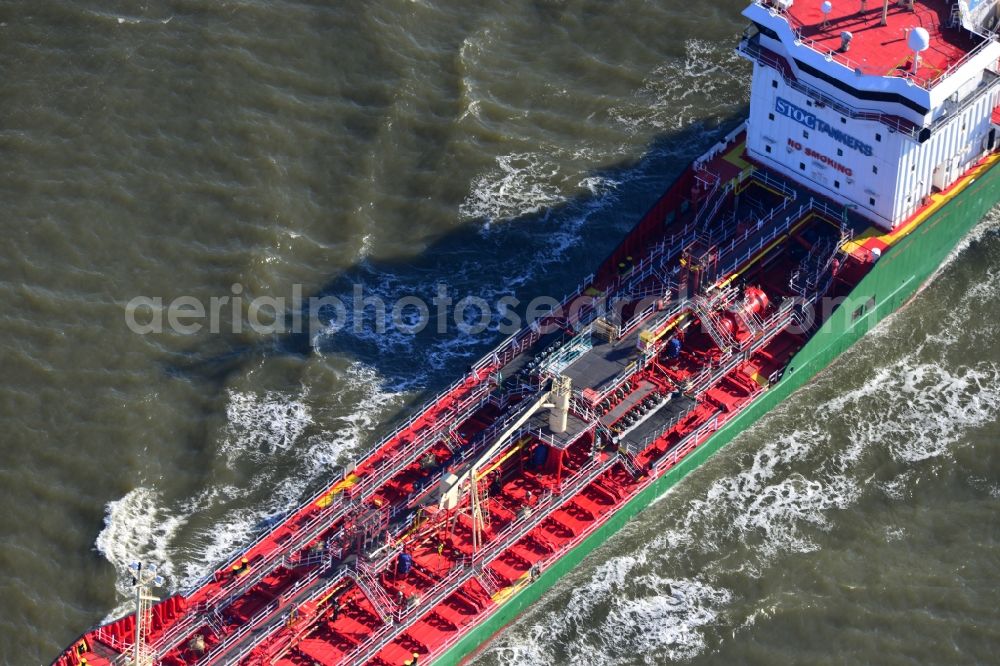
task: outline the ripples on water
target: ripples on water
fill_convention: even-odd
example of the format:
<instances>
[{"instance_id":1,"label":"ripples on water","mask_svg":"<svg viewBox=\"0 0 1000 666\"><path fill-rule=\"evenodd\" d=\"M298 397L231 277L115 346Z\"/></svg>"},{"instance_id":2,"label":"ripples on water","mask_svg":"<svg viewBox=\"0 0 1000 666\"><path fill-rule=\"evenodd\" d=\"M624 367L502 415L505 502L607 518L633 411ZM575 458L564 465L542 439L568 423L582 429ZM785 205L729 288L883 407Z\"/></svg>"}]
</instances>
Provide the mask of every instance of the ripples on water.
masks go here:
<instances>
[{"instance_id":1,"label":"ripples on water","mask_svg":"<svg viewBox=\"0 0 1000 666\"><path fill-rule=\"evenodd\" d=\"M135 336L124 327L122 305L136 295L209 298L242 283L249 294L288 295L296 282L309 294L348 294L355 282L376 296L432 295L438 282L484 298L560 294L597 264L675 174L746 107L748 67L733 54L742 3L728 2L695 12L682 3L548 1L335 3L178 0L148 4L88 0L76 3L14 2L1 9L5 227L0 398L4 419L2 589L0 663L46 661L86 626L123 608L126 564L137 557L161 562L175 590L191 583L335 468L370 445L405 408L452 381L496 336L399 336L319 332L304 345L243 334ZM979 314L997 306L996 225L989 225L921 297L849 357L602 548L480 657L480 663L554 663L597 654L601 663L659 663L671 659L752 659L758 655L815 656L810 638L858 639L857 659L876 659L886 645L866 633L859 614L896 636L950 630L954 645L977 650L985 640L961 616L993 628L996 611L983 609L981 561L965 564L967 579L943 573L963 552L980 553L997 535L975 541L953 526L952 549L937 551L926 544L940 524L981 524L1000 493L996 467L985 463L996 410L994 330ZM944 318L940 303L960 303Z\"/></svg>"}]
</instances>

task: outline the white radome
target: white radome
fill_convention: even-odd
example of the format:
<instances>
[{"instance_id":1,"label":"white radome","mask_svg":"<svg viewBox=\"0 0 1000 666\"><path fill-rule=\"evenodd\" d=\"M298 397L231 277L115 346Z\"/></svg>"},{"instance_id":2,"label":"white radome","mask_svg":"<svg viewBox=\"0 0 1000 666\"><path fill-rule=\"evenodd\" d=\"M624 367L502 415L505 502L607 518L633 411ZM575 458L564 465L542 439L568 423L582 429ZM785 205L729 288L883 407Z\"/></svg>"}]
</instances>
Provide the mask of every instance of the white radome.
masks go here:
<instances>
[{"instance_id":1,"label":"white radome","mask_svg":"<svg viewBox=\"0 0 1000 666\"><path fill-rule=\"evenodd\" d=\"M927 49L930 44L930 37L928 31L921 27L916 27L909 31L908 40L908 45L912 51L920 52Z\"/></svg>"}]
</instances>

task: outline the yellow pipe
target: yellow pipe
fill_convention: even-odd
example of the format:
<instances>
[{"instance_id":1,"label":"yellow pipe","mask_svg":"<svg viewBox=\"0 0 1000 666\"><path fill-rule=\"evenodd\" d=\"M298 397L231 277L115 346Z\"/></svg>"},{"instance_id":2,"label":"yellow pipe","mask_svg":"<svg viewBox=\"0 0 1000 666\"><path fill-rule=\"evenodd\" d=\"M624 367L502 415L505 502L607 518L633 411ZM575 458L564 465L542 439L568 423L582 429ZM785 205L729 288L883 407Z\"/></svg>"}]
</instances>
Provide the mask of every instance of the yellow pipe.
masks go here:
<instances>
[{"instance_id":1,"label":"yellow pipe","mask_svg":"<svg viewBox=\"0 0 1000 666\"><path fill-rule=\"evenodd\" d=\"M654 344L665 335L675 328L685 319L690 315L686 311L676 318L669 324L645 342L648 344Z\"/></svg>"},{"instance_id":2,"label":"yellow pipe","mask_svg":"<svg viewBox=\"0 0 1000 666\"><path fill-rule=\"evenodd\" d=\"M330 599L344 588L346 584L342 584L337 586L328 594L323 597L317 601L316 606L317 608L327 603Z\"/></svg>"},{"instance_id":3,"label":"yellow pipe","mask_svg":"<svg viewBox=\"0 0 1000 666\"><path fill-rule=\"evenodd\" d=\"M765 184L760 182L756 182L755 184L760 187L784 199L787 196L781 192L776 190ZM749 186L750 182L748 178L747 183Z\"/></svg>"},{"instance_id":4,"label":"yellow pipe","mask_svg":"<svg viewBox=\"0 0 1000 666\"><path fill-rule=\"evenodd\" d=\"M708 291L726 286L760 260L775 247L786 240L816 214L811 213L790 229L787 233L783 234L777 238L753 257L740 269L724 280L717 283L708 288Z\"/></svg>"},{"instance_id":5,"label":"yellow pipe","mask_svg":"<svg viewBox=\"0 0 1000 666\"><path fill-rule=\"evenodd\" d=\"M355 473L350 473L342 480L335 484L329 492L316 499L315 506L323 508L329 505L332 501L335 495L356 484L359 477Z\"/></svg>"},{"instance_id":6,"label":"yellow pipe","mask_svg":"<svg viewBox=\"0 0 1000 666\"><path fill-rule=\"evenodd\" d=\"M478 481L485 477L500 466L515 453L524 447L524 446L530 439L530 437L525 437L519 441L495 463L488 468L477 475L476 480Z\"/></svg>"}]
</instances>

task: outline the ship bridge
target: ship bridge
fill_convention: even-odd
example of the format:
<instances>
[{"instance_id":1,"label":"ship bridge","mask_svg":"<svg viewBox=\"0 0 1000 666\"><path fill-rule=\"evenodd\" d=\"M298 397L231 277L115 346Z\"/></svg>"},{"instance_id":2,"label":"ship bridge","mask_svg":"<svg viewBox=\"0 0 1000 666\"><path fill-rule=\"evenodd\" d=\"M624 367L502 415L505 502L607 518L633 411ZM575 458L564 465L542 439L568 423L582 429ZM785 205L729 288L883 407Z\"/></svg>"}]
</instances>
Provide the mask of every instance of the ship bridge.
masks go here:
<instances>
[{"instance_id":1,"label":"ship bridge","mask_svg":"<svg viewBox=\"0 0 1000 666\"><path fill-rule=\"evenodd\" d=\"M747 149L750 157L858 211L884 229L892 230L926 203L931 193L944 191L997 144L1000 45L996 33L996 2L917 0L890 2L855 0L757 0L743 12L752 22L737 51L754 63Z\"/></svg>"}]
</instances>

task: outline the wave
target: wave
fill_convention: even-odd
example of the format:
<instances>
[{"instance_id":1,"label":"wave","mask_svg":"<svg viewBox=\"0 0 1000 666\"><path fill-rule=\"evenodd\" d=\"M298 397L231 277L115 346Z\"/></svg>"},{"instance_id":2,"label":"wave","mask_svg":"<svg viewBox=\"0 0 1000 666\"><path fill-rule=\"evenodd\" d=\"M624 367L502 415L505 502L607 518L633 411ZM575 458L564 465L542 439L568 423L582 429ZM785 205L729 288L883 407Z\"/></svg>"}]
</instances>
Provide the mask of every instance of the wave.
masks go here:
<instances>
[{"instance_id":1,"label":"wave","mask_svg":"<svg viewBox=\"0 0 1000 666\"><path fill-rule=\"evenodd\" d=\"M262 394L230 390L226 413L227 419L226 436L219 451L230 459L248 458L256 462L263 462L279 451L288 450L302 434L311 420L309 408L301 399L289 399L274 390Z\"/></svg>"},{"instance_id":2,"label":"wave","mask_svg":"<svg viewBox=\"0 0 1000 666\"><path fill-rule=\"evenodd\" d=\"M116 572L115 587L120 600L119 605L104 620L109 621L128 612L128 598L131 592L131 574L128 565L137 561L156 564L163 575L169 578L175 577L170 545L176 533L185 521L185 517L173 515L162 506L162 498L159 492L149 487L141 486L133 489L120 499L109 503L106 508L103 528L97 536L95 547L113 566Z\"/></svg>"},{"instance_id":3,"label":"wave","mask_svg":"<svg viewBox=\"0 0 1000 666\"><path fill-rule=\"evenodd\" d=\"M601 564L587 580L575 586L568 601L561 606L559 613L529 627L523 640L512 642L501 640L501 644L488 648L484 655L506 665L538 665L556 663L597 663L594 655L600 655L599 664L629 664L638 656L647 664L661 663L664 657L671 660L687 659L701 651L705 644L702 628L716 621L720 611L731 599L730 591L700 581L665 577L649 570L648 552L638 554L615 557ZM558 639L582 631L585 640L564 643Z\"/></svg>"},{"instance_id":4,"label":"wave","mask_svg":"<svg viewBox=\"0 0 1000 666\"><path fill-rule=\"evenodd\" d=\"M736 55L729 38L716 42L690 38L684 42L684 55L656 68L644 82L632 101L610 108L610 116L630 134L686 129L703 124L706 119L725 119L741 106L749 102L748 66ZM691 146L676 146L677 151L688 151ZM712 129L705 132L715 137L717 131Z\"/></svg>"}]
</instances>

